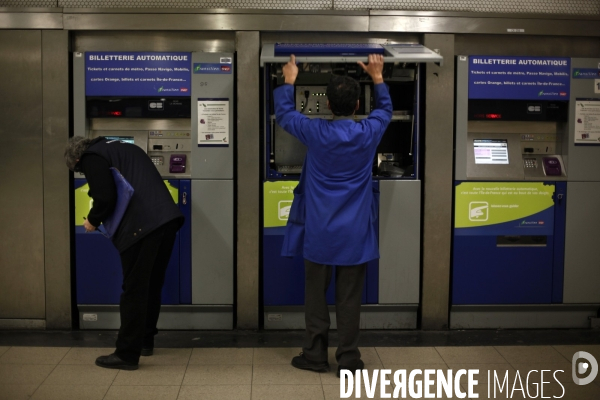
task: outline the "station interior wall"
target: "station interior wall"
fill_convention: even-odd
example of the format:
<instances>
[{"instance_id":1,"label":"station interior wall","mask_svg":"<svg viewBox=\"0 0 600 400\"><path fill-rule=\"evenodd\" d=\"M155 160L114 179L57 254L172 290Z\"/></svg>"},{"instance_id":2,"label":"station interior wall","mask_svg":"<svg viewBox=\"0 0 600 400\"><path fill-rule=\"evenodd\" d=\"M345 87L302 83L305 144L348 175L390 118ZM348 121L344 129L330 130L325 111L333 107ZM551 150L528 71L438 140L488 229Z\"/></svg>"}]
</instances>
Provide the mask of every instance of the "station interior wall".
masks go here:
<instances>
[{"instance_id":1,"label":"station interior wall","mask_svg":"<svg viewBox=\"0 0 600 400\"><path fill-rule=\"evenodd\" d=\"M259 59L261 42L328 42L379 41L418 42L438 51L446 58L443 66L431 65L426 66L425 97L424 165L421 310L420 327L424 329L447 329L449 313L454 151L454 56L475 54L574 57L598 57L600 53L600 32L591 30L588 34L557 29L553 35L540 27L541 34L520 34L517 38L504 34L456 31L395 32L399 16L389 15L389 31L368 31L357 32L352 29L357 19L350 19L347 25L332 25L329 32L326 24L320 24L320 31L306 31L307 27L300 24L277 28L265 23L268 28L263 31L254 23L245 28L222 30L215 23L210 30L174 29L152 30L151 25L127 30L120 21L111 29L108 15L105 29L96 27L103 16L96 14L92 30L37 26L18 23L14 10L5 10L0 17L0 73L3 89L0 98L0 277L0 328L39 329L69 329L73 328L72 277L72 239L70 174L63 161L64 145L71 134L72 106L70 66L70 53L88 51L178 51L237 52L237 133L238 145L236 155L236 326L241 329L260 328L260 238L260 76ZM549 22L544 17L538 16L542 27ZM570 24L577 23L577 17L567 18ZM587 23L599 20L581 17ZM297 14L286 16L297 22Z\"/></svg>"}]
</instances>

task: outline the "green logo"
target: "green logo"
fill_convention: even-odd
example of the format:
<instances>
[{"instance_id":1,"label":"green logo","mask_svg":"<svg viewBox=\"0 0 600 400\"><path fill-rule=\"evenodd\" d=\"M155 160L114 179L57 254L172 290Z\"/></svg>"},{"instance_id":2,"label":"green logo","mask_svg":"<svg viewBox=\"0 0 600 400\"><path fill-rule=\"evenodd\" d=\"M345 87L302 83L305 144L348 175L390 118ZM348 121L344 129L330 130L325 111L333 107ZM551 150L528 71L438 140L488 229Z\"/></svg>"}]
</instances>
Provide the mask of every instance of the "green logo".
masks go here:
<instances>
[{"instance_id":1,"label":"green logo","mask_svg":"<svg viewBox=\"0 0 600 400\"><path fill-rule=\"evenodd\" d=\"M580 71L579 70L575 70L577 71L574 71L574 76L576 77L580 75Z\"/></svg>"},{"instance_id":2,"label":"green logo","mask_svg":"<svg viewBox=\"0 0 600 400\"><path fill-rule=\"evenodd\" d=\"M197 72L201 70L201 64L199 64L194 68L194 72Z\"/></svg>"},{"instance_id":3,"label":"green logo","mask_svg":"<svg viewBox=\"0 0 600 400\"><path fill-rule=\"evenodd\" d=\"M163 86L161 86L158 90L158 92L162 92L163 90Z\"/></svg>"},{"instance_id":4,"label":"green logo","mask_svg":"<svg viewBox=\"0 0 600 400\"><path fill-rule=\"evenodd\" d=\"M544 92L542 89L538 94L538 96L542 96L544 93Z\"/></svg>"}]
</instances>

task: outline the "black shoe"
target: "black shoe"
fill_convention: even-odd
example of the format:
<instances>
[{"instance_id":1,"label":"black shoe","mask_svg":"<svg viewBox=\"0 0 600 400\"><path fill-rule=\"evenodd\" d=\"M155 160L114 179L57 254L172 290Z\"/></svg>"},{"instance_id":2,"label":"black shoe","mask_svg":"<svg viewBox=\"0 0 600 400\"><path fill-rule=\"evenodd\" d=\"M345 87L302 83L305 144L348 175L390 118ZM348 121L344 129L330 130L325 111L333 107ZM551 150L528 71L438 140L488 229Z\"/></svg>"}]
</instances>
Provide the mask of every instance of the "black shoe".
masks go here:
<instances>
[{"instance_id":1,"label":"black shoe","mask_svg":"<svg viewBox=\"0 0 600 400\"><path fill-rule=\"evenodd\" d=\"M340 376L341 369L342 370L349 370L354 374L355 371L364 369L364 362L361 360L359 360L356 365L355 367L350 367L338 366L337 375L338 379Z\"/></svg>"},{"instance_id":2,"label":"black shoe","mask_svg":"<svg viewBox=\"0 0 600 400\"><path fill-rule=\"evenodd\" d=\"M121 359L114 353L107 356L101 356L97 358L95 364L100 367L112 369L131 370L138 370L138 364L125 361Z\"/></svg>"},{"instance_id":3,"label":"black shoe","mask_svg":"<svg viewBox=\"0 0 600 400\"><path fill-rule=\"evenodd\" d=\"M141 352L141 356L152 356L153 354L153 348L142 348Z\"/></svg>"},{"instance_id":4,"label":"black shoe","mask_svg":"<svg viewBox=\"0 0 600 400\"><path fill-rule=\"evenodd\" d=\"M317 362L311 361L306 358L302 352L300 355L293 358L291 364L296 368L304 370L309 370L317 372L326 372L330 369L329 365L327 361L323 362Z\"/></svg>"}]
</instances>

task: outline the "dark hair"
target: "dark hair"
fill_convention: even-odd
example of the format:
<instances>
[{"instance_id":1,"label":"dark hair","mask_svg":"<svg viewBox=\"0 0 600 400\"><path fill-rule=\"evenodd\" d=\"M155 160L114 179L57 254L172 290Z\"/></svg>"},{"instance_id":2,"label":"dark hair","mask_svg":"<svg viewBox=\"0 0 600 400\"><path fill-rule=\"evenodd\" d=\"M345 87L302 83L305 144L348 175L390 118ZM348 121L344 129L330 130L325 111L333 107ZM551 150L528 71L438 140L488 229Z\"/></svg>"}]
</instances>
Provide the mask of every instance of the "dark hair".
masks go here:
<instances>
[{"instance_id":1,"label":"dark hair","mask_svg":"<svg viewBox=\"0 0 600 400\"><path fill-rule=\"evenodd\" d=\"M359 98L361 90L359 83L354 79L348 76L333 75L328 85L326 93L331 109L334 115L341 116L347 116L352 115L355 111L357 102Z\"/></svg>"}]
</instances>

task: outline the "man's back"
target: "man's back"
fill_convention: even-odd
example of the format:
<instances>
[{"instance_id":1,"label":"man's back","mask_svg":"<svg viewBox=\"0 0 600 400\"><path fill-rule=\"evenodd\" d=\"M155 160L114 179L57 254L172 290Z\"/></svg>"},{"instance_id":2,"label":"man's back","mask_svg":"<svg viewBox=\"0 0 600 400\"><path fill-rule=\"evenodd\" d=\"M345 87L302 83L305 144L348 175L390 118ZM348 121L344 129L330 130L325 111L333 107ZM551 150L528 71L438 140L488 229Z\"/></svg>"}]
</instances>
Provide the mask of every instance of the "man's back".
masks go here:
<instances>
[{"instance_id":1,"label":"man's back","mask_svg":"<svg viewBox=\"0 0 600 400\"><path fill-rule=\"evenodd\" d=\"M304 257L313 262L330 265L353 265L362 263L379 257L377 242L376 226L378 193L371 184L372 166L376 148L391 118L392 108L387 87L379 83L375 88L377 107L367 119L357 122L352 118L336 118L332 121L320 119L310 119L295 110L293 91L293 86L285 85L275 90L275 102L277 121L285 130L295 136L309 148L300 185L302 192L295 192L295 199L305 204L305 216Z\"/></svg>"}]
</instances>

